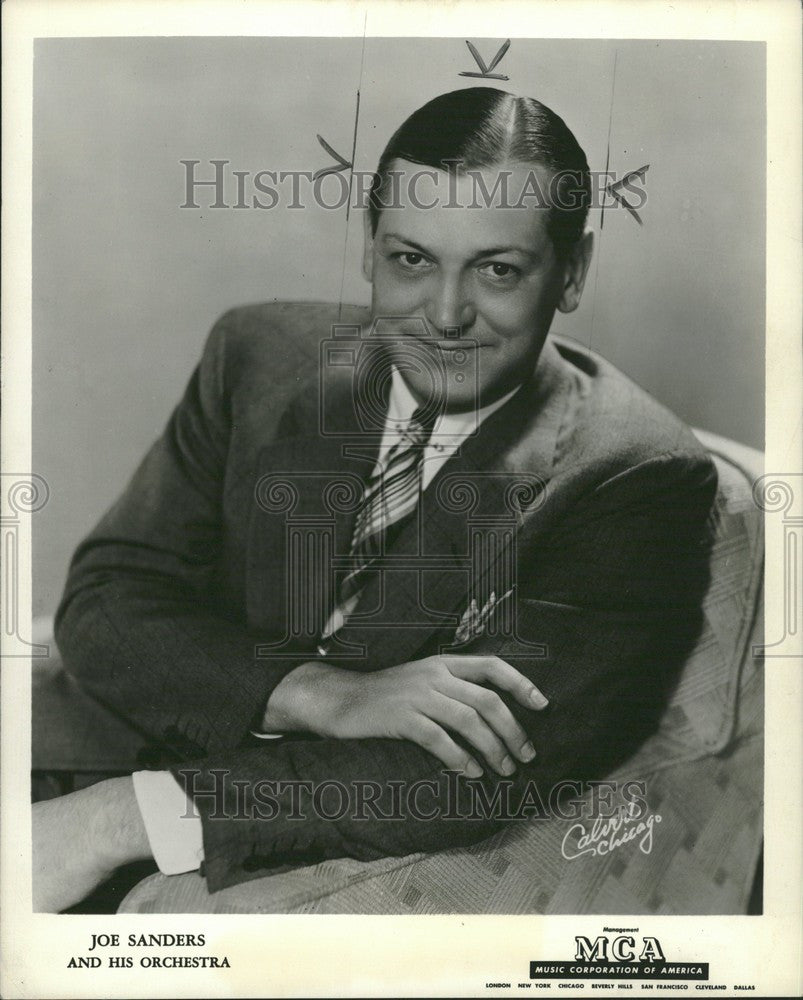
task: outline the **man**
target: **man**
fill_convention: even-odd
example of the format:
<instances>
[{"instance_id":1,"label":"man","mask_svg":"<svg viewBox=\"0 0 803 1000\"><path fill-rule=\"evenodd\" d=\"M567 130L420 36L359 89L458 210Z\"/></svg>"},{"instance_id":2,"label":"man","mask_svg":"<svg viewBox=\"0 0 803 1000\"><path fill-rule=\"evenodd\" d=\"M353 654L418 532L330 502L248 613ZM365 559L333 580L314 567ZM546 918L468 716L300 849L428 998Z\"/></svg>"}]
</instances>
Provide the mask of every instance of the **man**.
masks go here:
<instances>
[{"instance_id":1,"label":"man","mask_svg":"<svg viewBox=\"0 0 803 1000\"><path fill-rule=\"evenodd\" d=\"M290 865L341 856L367 859L474 842L498 828L494 816L459 821L398 796L400 787L428 788L433 802L466 803L480 781L489 796L505 780L515 789L534 779L545 796L563 780L598 777L627 757L654 728L698 627L708 574L707 521L717 485L713 466L686 427L599 358L547 336L555 312L578 307L594 241L585 228L590 185L585 155L562 120L538 101L474 87L437 98L412 115L393 136L380 162L366 218L364 271L373 288L369 335L301 388L277 424L271 412L274 312L234 311L217 324L182 402L122 497L77 551L56 623L66 666L89 693L151 738L171 767L107 782L34 808L35 906L61 910L78 900L121 864L152 855L167 874L203 867L211 891ZM348 789L371 789L373 809L324 810L320 789L333 781ZM327 532L293 534L326 515ZM322 537L335 557L307 558ZM334 488L352 490L349 502L334 501Z\"/></svg>"}]
</instances>

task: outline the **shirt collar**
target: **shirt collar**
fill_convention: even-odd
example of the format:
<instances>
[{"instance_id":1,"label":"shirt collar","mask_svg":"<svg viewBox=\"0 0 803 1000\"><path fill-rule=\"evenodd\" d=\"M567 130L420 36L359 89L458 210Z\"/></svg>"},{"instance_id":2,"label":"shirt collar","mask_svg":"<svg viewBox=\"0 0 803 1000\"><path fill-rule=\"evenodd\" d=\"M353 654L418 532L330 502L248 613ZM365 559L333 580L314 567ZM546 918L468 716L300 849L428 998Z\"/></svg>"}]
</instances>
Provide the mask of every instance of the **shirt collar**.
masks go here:
<instances>
[{"instance_id":1,"label":"shirt collar","mask_svg":"<svg viewBox=\"0 0 803 1000\"><path fill-rule=\"evenodd\" d=\"M462 438L471 435L484 420L510 400L521 386L517 386L499 399L479 409L471 409L463 412L442 414L435 424L433 435L440 440L446 438ZM405 427L409 422L418 404L398 369L394 367L392 371L392 378L388 409L388 424L395 429L395 425L399 424Z\"/></svg>"}]
</instances>

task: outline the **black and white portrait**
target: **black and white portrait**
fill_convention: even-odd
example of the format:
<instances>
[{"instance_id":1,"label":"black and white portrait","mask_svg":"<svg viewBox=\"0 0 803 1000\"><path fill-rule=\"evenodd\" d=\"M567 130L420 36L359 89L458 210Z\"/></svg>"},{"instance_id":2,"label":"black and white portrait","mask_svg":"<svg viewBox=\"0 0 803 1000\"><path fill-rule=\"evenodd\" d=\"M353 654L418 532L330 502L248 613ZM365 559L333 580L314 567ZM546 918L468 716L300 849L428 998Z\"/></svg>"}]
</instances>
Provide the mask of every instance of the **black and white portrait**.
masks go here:
<instances>
[{"instance_id":1,"label":"black and white portrait","mask_svg":"<svg viewBox=\"0 0 803 1000\"><path fill-rule=\"evenodd\" d=\"M50 37L33 39L31 311L31 613L12 639L31 665L32 912L104 916L87 954L109 961L102 932L118 933L119 918L177 914L192 933L201 915L598 916L589 926L666 917L764 914L765 651L764 516L774 502L765 472L767 45L753 40L515 37L500 23L498 35ZM201 939L158 950L158 969L229 969L230 958Z\"/></svg>"}]
</instances>

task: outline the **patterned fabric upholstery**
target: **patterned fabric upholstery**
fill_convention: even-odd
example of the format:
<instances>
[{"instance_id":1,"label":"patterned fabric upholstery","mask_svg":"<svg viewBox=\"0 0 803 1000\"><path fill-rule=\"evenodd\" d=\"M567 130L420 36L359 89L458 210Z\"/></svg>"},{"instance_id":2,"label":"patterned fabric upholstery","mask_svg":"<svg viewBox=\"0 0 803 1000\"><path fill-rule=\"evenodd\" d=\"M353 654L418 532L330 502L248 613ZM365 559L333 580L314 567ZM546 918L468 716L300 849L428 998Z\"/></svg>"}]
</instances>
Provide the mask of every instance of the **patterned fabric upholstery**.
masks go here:
<instances>
[{"instance_id":1,"label":"patterned fabric upholstery","mask_svg":"<svg viewBox=\"0 0 803 1000\"><path fill-rule=\"evenodd\" d=\"M763 522L751 496L751 482L760 474L759 455L725 440L700 433L717 464L720 478L711 584L705 603L705 627L684 671L658 732L610 780L644 780L648 806L654 821L651 849L641 836L602 856L585 855L568 860L561 847L574 822L555 819L520 822L474 847L363 863L344 858L269 876L209 895L200 875L150 876L128 894L118 912L315 913L423 914L428 913L597 913L720 914L745 912L762 839L763 749L763 671L751 648L762 641Z\"/></svg>"}]
</instances>

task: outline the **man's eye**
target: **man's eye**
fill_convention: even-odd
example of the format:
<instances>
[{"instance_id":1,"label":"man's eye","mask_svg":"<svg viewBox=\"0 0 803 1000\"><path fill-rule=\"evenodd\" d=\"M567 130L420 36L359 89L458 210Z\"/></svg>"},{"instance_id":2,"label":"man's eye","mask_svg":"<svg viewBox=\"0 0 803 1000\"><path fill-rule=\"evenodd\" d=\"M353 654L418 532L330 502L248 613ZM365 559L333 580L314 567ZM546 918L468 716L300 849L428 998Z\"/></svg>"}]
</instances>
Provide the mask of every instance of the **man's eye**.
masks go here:
<instances>
[{"instance_id":1,"label":"man's eye","mask_svg":"<svg viewBox=\"0 0 803 1000\"><path fill-rule=\"evenodd\" d=\"M480 271L487 277L498 280L513 279L520 273L518 268L510 264L502 262L492 262L481 266Z\"/></svg>"},{"instance_id":2,"label":"man's eye","mask_svg":"<svg viewBox=\"0 0 803 1000\"><path fill-rule=\"evenodd\" d=\"M411 268L416 268L426 263L426 258L421 253L413 252L402 252L397 255L397 259L404 265Z\"/></svg>"}]
</instances>

